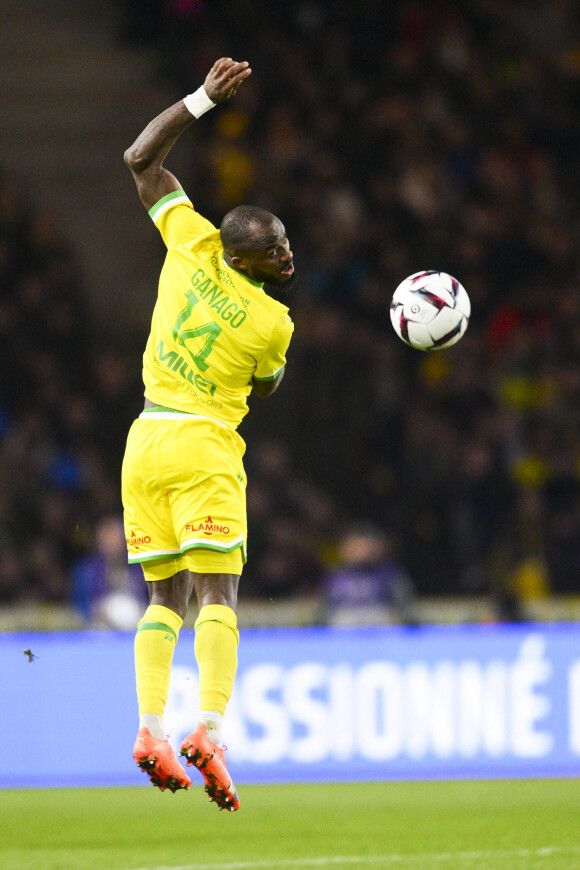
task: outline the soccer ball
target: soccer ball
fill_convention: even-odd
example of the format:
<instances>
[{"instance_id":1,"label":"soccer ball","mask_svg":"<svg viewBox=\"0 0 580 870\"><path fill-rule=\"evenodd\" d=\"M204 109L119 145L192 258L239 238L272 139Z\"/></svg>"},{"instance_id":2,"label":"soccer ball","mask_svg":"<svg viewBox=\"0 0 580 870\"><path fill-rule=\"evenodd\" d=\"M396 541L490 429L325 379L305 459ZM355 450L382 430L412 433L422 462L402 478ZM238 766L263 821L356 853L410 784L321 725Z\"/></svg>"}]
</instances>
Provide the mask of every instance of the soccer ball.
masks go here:
<instances>
[{"instance_id":1,"label":"soccer ball","mask_svg":"<svg viewBox=\"0 0 580 870\"><path fill-rule=\"evenodd\" d=\"M393 295L390 307L391 322L396 333L405 343L418 350L431 351L447 348L457 343L464 334L468 326L471 310L470 299L464 287L452 276L444 272L432 271L416 272L404 280L396 289Z\"/></svg>"}]
</instances>

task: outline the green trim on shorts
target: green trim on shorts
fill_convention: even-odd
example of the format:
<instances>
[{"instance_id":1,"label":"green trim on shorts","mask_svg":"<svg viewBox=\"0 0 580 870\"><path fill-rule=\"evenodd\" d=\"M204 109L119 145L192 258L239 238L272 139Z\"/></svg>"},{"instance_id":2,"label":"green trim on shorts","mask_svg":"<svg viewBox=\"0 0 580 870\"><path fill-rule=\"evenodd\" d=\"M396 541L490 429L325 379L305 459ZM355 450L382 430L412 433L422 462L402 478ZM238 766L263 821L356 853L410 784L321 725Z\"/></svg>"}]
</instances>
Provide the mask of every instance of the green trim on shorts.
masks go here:
<instances>
[{"instance_id":1,"label":"green trim on shorts","mask_svg":"<svg viewBox=\"0 0 580 870\"><path fill-rule=\"evenodd\" d=\"M241 547L245 557L245 549L243 537L242 540L237 540L229 545L227 544L211 543L204 541L194 541L183 545L182 554L184 554L192 549L206 549L224 553L230 553Z\"/></svg>"},{"instance_id":2,"label":"green trim on shorts","mask_svg":"<svg viewBox=\"0 0 580 870\"><path fill-rule=\"evenodd\" d=\"M173 550L163 553L158 552L151 554L136 554L128 553L128 564L138 564L146 561L161 560L165 560L178 558L182 555L181 550Z\"/></svg>"},{"instance_id":3,"label":"green trim on shorts","mask_svg":"<svg viewBox=\"0 0 580 870\"><path fill-rule=\"evenodd\" d=\"M171 627L159 622L145 622L138 627L137 632L138 633L144 630L153 630L165 632L167 640L177 643L177 635Z\"/></svg>"}]
</instances>

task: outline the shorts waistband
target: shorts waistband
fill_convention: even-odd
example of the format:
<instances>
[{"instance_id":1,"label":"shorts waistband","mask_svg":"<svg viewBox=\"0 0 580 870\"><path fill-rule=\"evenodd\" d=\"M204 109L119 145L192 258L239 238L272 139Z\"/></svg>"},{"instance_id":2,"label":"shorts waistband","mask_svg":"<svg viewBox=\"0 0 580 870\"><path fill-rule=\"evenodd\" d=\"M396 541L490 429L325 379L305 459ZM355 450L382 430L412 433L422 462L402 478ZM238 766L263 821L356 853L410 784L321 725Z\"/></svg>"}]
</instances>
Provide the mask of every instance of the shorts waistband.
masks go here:
<instances>
[{"instance_id":1,"label":"shorts waistband","mask_svg":"<svg viewBox=\"0 0 580 870\"><path fill-rule=\"evenodd\" d=\"M178 419L189 420L203 420L212 422L230 431L233 429L225 423L215 418L209 416L190 413L176 410L168 407L158 406L145 408L139 415L139 419L151 419L174 420Z\"/></svg>"}]
</instances>

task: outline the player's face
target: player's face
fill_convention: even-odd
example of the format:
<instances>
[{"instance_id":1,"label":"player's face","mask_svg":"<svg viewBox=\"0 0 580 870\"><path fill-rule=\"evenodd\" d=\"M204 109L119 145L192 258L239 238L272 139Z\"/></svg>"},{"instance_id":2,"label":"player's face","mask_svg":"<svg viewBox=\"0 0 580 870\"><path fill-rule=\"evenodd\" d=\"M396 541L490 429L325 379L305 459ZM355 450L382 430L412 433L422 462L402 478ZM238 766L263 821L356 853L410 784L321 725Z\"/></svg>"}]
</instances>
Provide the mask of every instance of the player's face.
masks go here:
<instances>
[{"instance_id":1,"label":"player's face","mask_svg":"<svg viewBox=\"0 0 580 870\"><path fill-rule=\"evenodd\" d=\"M254 281L267 284L279 288L289 288L294 284L296 279L291 248L283 225L278 219L274 218L269 229L259 247L244 253L243 260L245 266L243 270L248 277Z\"/></svg>"}]
</instances>

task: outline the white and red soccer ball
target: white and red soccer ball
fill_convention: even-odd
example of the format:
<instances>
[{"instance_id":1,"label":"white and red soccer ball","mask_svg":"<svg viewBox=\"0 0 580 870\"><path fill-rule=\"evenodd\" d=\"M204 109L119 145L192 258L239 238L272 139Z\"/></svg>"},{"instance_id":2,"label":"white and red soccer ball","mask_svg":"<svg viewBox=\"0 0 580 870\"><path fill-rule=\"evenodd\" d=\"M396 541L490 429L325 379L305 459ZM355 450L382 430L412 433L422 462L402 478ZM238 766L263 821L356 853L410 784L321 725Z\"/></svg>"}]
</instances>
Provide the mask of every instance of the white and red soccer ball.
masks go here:
<instances>
[{"instance_id":1,"label":"white and red soccer ball","mask_svg":"<svg viewBox=\"0 0 580 870\"><path fill-rule=\"evenodd\" d=\"M435 271L422 271L409 276L397 287L393 295L390 307L391 322L396 333L404 342L414 348L424 351L434 351L450 347L459 341L467 329L471 312L470 299L464 287L453 277L445 272Z\"/></svg>"}]
</instances>

